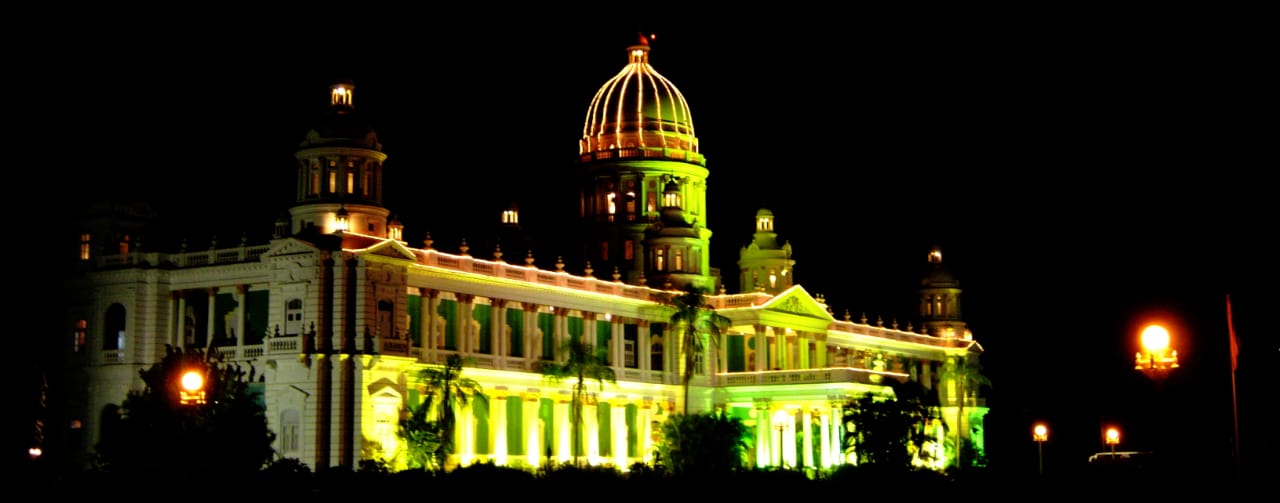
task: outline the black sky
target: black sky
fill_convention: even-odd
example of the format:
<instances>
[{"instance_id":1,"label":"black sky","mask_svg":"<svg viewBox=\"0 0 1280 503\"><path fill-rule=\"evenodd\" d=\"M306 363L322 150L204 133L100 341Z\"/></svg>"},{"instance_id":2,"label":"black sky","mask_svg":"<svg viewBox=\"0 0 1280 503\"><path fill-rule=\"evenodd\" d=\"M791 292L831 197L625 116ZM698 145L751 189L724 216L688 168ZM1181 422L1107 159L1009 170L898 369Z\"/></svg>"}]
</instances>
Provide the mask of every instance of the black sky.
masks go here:
<instances>
[{"instance_id":1,"label":"black sky","mask_svg":"<svg viewBox=\"0 0 1280 503\"><path fill-rule=\"evenodd\" d=\"M654 34L650 63L685 94L710 172L709 213L714 264L734 286L737 250L749 242L756 209L772 209L780 236L794 246L798 281L812 294L823 294L838 315L909 319L928 249L937 244L964 289L965 318L988 353L983 362L993 380L993 455L1024 456L1032 418L1055 418L1079 451L1099 450L1098 422L1148 413L1142 381L1130 367L1138 323L1157 312L1170 313L1180 322L1186 396L1194 393L1211 436L1205 449L1218 453L1231 414L1224 298L1231 294L1243 348L1275 361L1276 337L1264 332L1261 287L1275 278L1265 251L1277 229L1269 172L1273 101L1262 36L1245 13L1148 12L830 12L795 9L696 16L474 16L381 17L373 12L262 18L219 13L167 13L171 22L73 20L26 42L13 79L25 110L21 124L48 153L35 170L60 194L70 197L142 196L189 225L192 241L205 240L218 219L268 235L275 216L293 201L293 152L336 77L356 83L356 107L375 124L387 153L385 202L403 221L411 245L429 231L444 250L496 220L501 205L517 200L526 228L552 239L571 239L573 157L590 97L627 62L625 50L641 32Z\"/></svg>"}]
</instances>

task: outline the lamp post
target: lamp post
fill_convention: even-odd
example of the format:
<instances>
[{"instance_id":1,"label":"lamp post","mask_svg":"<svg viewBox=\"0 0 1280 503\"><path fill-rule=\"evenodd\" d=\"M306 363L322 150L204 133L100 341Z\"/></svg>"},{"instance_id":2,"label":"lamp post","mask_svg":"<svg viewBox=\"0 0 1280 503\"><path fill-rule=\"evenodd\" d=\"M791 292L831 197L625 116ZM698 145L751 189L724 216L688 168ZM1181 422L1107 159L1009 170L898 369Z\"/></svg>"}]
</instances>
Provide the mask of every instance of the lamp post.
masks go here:
<instances>
[{"instance_id":1,"label":"lamp post","mask_svg":"<svg viewBox=\"0 0 1280 503\"><path fill-rule=\"evenodd\" d=\"M1113 426L1108 428L1105 433L1105 443L1110 446L1112 464L1115 463L1116 447L1120 439L1120 432L1118 428Z\"/></svg>"},{"instance_id":2,"label":"lamp post","mask_svg":"<svg viewBox=\"0 0 1280 503\"><path fill-rule=\"evenodd\" d=\"M1152 324L1143 328L1140 335L1141 349L1135 356L1135 369L1140 370L1154 378L1163 377L1167 371L1179 367L1177 350L1172 349L1169 331L1163 326L1159 324Z\"/></svg>"},{"instance_id":3,"label":"lamp post","mask_svg":"<svg viewBox=\"0 0 1280 503\"><path fill-rule=\"evenodd\" d=\"M1043 423L1036 423L1033 427L1033 440L1037 443L1038 447L1039 474L1042 479L1044 475L1043 452L1043 443L1048 439L1048 427Z\"/></svg>"},{"instance_id":4,"label":"lamp post","mask_svg":"<svg viewBox=\"0 0 1280 503\"><path fill-rule=\"evenodd\" d=\"M181 405L202 404L206 403L206 393L204 389L204 374L197 370L187 370L181 375L180 380L179 402Z\"/></svg>"}]
</instances>

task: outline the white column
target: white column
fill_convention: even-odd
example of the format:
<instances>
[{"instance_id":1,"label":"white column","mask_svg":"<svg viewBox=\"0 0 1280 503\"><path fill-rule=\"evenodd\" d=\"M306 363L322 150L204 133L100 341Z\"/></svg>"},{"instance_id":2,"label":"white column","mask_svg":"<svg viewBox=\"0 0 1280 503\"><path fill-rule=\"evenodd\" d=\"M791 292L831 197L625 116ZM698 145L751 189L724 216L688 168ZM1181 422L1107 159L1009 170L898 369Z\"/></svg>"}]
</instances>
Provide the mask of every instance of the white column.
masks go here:
<instances>
[{"instance_id":1,"label":"white column","mask_svg":"<svg viewBox=\"0 0 1280 503\"><path fill-rule=\"evenodd\" d=\"M216 301L217 287L208 288L208 302L206 339L204 347L207 348L211 348L214 336L214 326L216 315Z\"/></svg>"},{"instance_id":2,"label":"white column","mask_svg":"<svg viewBox=\"0 0 1280 503\"><path fill-rule=\"evenodd\" d=\"M619 400L610 403L610 422L611 426L610 430L613 459L613 464L621 470L626 469L630 464L628 461L627 442L628 432L625 420L626 403Z\"/></svg>"},{"instance_id":3,"label":"white column","mask_svg":"<svg viewBox=\"0 0 1280 503\"><path fill-rule=\"evenodd\" d=\"M641 437L639 441L641 451L640 454L642 461L647 464L652 462L652 443L651 439L652 433L652 404L645 405L650 400L646 399L641 401L641 406L636 418L637 424L637 429L641 432Z\"/></svg>"},{"instance_id":4,"label":"white column","mask_svg":"<svg viewBox=\"0 0 1280 503\"><path fill-rule=\"evenodd\" d=\"M755 371L762 371L771 369L768 363L768 342L766 338L765 330L762 325L755 325L755 332L753 336L755 341Z\"/></svg>"},{"instance_id":5,"label":"white column","mask_svg":"<svg viewBox=\"0 0 1280 503\"><path fill-rule=\"evenodd\" d=\"M798 466L796 452L796 432L794 414L788 414L786 422L784 424L785 428L783 431L783 449L784 463L788 466L794 468Z\"/></svg>"},{"instance_id":6,"label":"white column","mask_svg":"<svg viewBox=\"0 0 1280 503\"><path fill-rule=\"evenodd\" d=\"M238 359L244 359L245 330L247 314L246 295L247 285L237 285L235 291L237 306L236 326L234 335L236 339L236 354Z\"/></svg>"},{"instance_id":7,"label":"white column","mask_svg":"<svg viewBox=\"0 0 1280 503\"><path fill-rule=\"evenodd\" d=\"M638 333L638 339L636 353L638 368L643 371L651 370L651 347L650 326L648 320L643 320L639 322Z\"/></svg>"},{"instance_id":8,"label":"white column","mask_svg":"<svg viewBox=\"0 0 1280 503\"><path fill-rule=\"evenodd\" d=\"M822 468L828 468L833 466L833 452L831 449L832 445L831 440L832 436L830 418L830 414L820 414L820 456L821 458L819 463Z\"/></svg>"},{"instance_id":9,"label":"white column","mask_svg":"<svg viewBox=\"0 0 1280 503\"><path fill-rule=\"evenodd\" d=\"M812 447L811 449L812 441L811 409L805 408L802 412L801 418L802 424L802 445L804 446L802 456L803 463L806 468L815 467Z\"/></svg>"},{"instance_id":10,"label":"white column","mask_svg":"<svg viewBox=\"0 0 1280 503\"><path fill-rule=\"evenodd\" d=\"M494 443L492 449L492 458L495 465L500 466L508 466L507 429L507 396L498 395L491 400L489 414L493 432Z\"/></svg>"},{"instance_id":11,"label":"white column","mask_svg":"<svg viewBox=\"0 0 1280 503\"><path fill-rule=\"evenodd\" d=\"M523 409L522 420L523 431L526 431L526 460L529 466L539 466L543 451L541 446L542 430L542 423L538 415L539 409L539 400L536 398L524 400L522 404Z\"/></svg>"},{"instance_id":12,"label":"white column","mask_svg":"<svg viewBox=\"0 0 1280 503\"><path fill-rule=\"evenodd\" d=\"M801 332L797 332L796 339L796 369L810 369L809 347L809 336L805 333Z\"/></svg>"},{"instance_id":13,"label":"white column","mask_svg":"<svg viewBox=\"0 0 1280 503\"><path fill-rule=\"evenodd\" d=\"M475 455L475 424L473 410L474 402L470 401L465 406L461 407L460 417L457 423L459 462L459 466L467 466L473 463Z\"/></svg>"},{"instance_id":14,"label":"white column","mask_svg":"<svg viewBox=\"0 0 1280 503\"><path fill-rule=\"evenodd\" d=\"M559 400L555 403L554 410L554 422L556 446L556 459L561 463L570 461L572 458L571 441L571 432L570 403L566 400Z\"/></svg>"},{"instance_id":15,"label":"white column","mask_svg":"<svg viewBox=\"0 0 1280 503\"><path fill-rule=\"evenodd\" d=\"M756 415L756 457L757 467L763 468L771 465L771 440L773 429L771 423L771 413L766 405L761 405L757 404L755 409Z\"/></svg>"},{"instance_id":16,"label":"white column","mask_svg":"<svg viewBox=\"0 0 1280 503\"><path fill-rule=\"evenodd\" d=\"M600 454L598 418L599 414L597 405L590 405L584 404L583 409L583 443L588 464L595 466L601 462ZM584 398L588 403L596 400L589 397Z\"/></svg>"}]
</instances>

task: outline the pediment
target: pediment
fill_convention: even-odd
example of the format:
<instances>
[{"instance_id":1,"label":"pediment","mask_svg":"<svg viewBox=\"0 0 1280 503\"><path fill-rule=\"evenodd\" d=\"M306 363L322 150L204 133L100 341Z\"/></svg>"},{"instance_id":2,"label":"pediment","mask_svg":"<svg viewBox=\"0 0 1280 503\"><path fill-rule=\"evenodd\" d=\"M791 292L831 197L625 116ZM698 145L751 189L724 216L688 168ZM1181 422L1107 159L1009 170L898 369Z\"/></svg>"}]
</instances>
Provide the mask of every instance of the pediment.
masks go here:
<instances>
[{"instance_id":1,"label":"pediment","mask_svg":"<svg viewBox=\"0 0 1280 503\"><path fill-rule=\"evenodd\" d=\"M318 249L310 243L293 238L286 238L272 242L268 250L261 255L262 259L286 257L315 253Z\"/></svg>"},{"instance_id":2,"label":"pediment","mask_svg":"<svg viewBox=\"0 0 1280 503\"><path fill-rule=\"evenodd\" d=\"M762 310L781 312L826 320L830 322L835 321L834 317L819 303L801 287L797 285L789 288L762 305L758 308Z\"/></svg>"},{"instance_id":3,"label":"pediment","mask_svg":"<svg viewBox=\"0 0 1280 503\"><path fill-rule=\"evenodd\" d=\"M367 248L361 253L401 259L416 260L416 256L414 252L398 241L390 239L386 239L381 242Z\"/></svg>"}]
</instances>

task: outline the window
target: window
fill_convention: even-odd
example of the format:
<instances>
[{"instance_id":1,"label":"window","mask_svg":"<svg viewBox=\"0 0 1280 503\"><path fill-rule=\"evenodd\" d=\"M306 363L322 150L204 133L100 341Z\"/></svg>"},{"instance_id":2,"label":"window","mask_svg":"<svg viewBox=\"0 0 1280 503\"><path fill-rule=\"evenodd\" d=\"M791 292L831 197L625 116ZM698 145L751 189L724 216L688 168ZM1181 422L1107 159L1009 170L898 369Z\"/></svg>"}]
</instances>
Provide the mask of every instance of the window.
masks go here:
<instances>
[{"instance_id":1,"label":"window","mask_svg":"<svg viewBox=\"0 0 1280 503\"><path fill-rule=\"evenodd\" d=\"M309 194L314 196L319 194L320 186L320 174L318 166L313 166L311 170L311 179L309 189Z\"/></svg>"},{"instance_id":2,"label":"window","mask_svg":"<svg viewBox=\"0 0 1280 503\"><path fill-rule=\"evenodd\" d=\"M660 271L665 270L665 258L663 249L655 249L655 270Z\"/></svg>"},{"instance_id":3,"label":"window","mask_svg":"<svg viewBox=\"0 0 1280 503\"><path fill-rule=\"evenodd\" d=\"M82 233L80 237L79 254L80 260L89 260L91 257L91 235L88 233Z\"/></svg>"},{"instance_id":4,"label":"window","mask_svg":"<svg viewBox=\"0 0 1280 503\"><path fill-rule=\"evenodd\" d=\"M370 187L372 184L372 171L366 168L363 172L363 180L361 186L361 194L367 198L370 194Z\"/></svg>"},{"instance_id":5,"label":"window","mask_svg":"<svg viewBox=\"0 0 1280 503\"><path fill-rule=\"evenodd\" d=\"M634 259L634 245L632 240L624 240L624 259L629 261Z\"/></svg>"},{"instance_id":6,"label":"window","mask_svg":"<svg viewBox=\"0 0 1280 503\"><path fill-rule=\"evenodd\" d=\"M608 193L606 197L607 197L607 213L610 215L614 215L616 212L616 193Z\"/></svg>"},{"instance_id":7,"label":"window","mask_svg":"<svg viewBox=\"0 0 1280 503\"><path fill-rule=\"evenodd\" d=\"M355 173L348 171L346 174L346 193L351 194L355 193Z\"/></svg>"},{"instance_id":8,"label":"window","mask_svg":"<svg viewBox=\"0 0 1280 503\"><path fill-rule=\"evenodd\" d=\"M77 353L83 351L86 343L87 324L86 320L81 319L76 321L74 325L73 336L73 351Z\"/></svg>"},{"instance_id":9,"label":"window","mask_svg":"<svg viewBox=\"0 0 1280 503\"><path fill-rule=\"evenodd\" d=\"M300 415L296 409L287 409L281 413L281 421L279 441L279 449L282 454L293 453L299 451Z\"/></svg>"},{"instance_id":10,"label":"window","mask_svg":"<svg viewBox=\"0 0 1280 503\"><path fill-rule=\"evenodd\" d=\"M125 349L126 310L121 304L116 303L111 305L106 312L104 322L103 345L103 350L121 350Z\"/></svg>"},{"instance_id":11,"label":"window","mask_svg":"<svg viewBox=\"0 0 1280 503\"><path fill-rule=\"evenodd\" d=\"M299 299L290 299L286 305L286 319L284 335L289 336L296 336L300 334L302 330L302 301Z\"/></svg>"},{"instance_id":12,"label":"window","mask_svg":"<svg viewBox=\"0 0 1280 503\"><path fill-rule=\"evenodd\" d=\"M377 336L395 338L396 334L395 328L392 324L392 316L394 308L392 302L387 300L381 300L378 302L377 325Z\"/></svg>"},{"instance_id":13,"label":"window","mask_svg":"<svg viewBox=\"0 0 1280 503\"><path fill-rule=\"evenodd\" d=\"M332 170L328 171L328 190L327 192L332 194L337 192L337 172Z\"/></svg>"},{"instance_id":14,"label":"window","mask_svg":"<svg viewBox=\"0 0 1280 503\"><path fill-rule=\"evenodd\" d=\"M674 263L673 271L680 272L684 270L683 263L683 257L682 250L676 249L673 259Z\"/></svg>"},{"instance_id":15,"label":"window","mask_svg":"<svg viewBox=\"0 0 1280 503\"><path fill-rule=\"evenodd\" d=\"M130 248L130 237L128 234L124 234L118 244L118 255L128 255Z\"/></svg>"}]
</instances>

